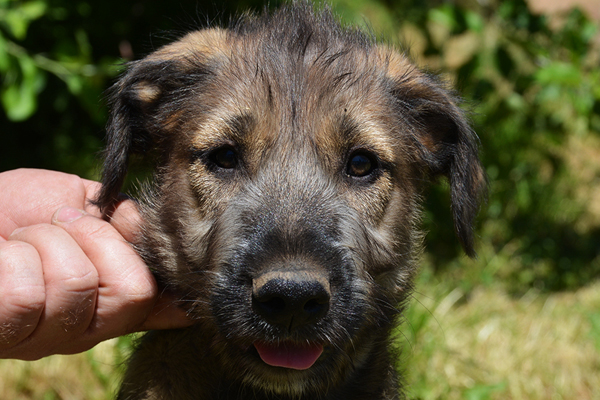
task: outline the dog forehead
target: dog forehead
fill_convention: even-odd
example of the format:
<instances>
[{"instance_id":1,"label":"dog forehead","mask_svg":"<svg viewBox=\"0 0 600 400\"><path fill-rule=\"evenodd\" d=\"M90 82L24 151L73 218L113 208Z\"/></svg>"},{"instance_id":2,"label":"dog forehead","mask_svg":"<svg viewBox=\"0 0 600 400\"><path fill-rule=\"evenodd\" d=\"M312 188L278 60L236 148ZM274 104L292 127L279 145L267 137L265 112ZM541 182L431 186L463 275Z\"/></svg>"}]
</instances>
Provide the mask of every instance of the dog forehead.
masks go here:
<instances>
[{"instance_id":1,"label":"dog forehead","mask_svg":"<svg viewBox=\"0 0 600 400\"><path fill-rule=\"evenodd\" d=\"M206 91L210 108L194 122L194 133L191 138L193 147L204 149L228 143L244 145L248 150L261 152L279 142L281 150L296 151L301 147L314 147L325 157L356 147L368 148L378 153L384 159L392 161L394 156L394 147L398 145L399 135L394 131L390 94L386 92L385 79L386 65L374 52L371 60L364 51L354 56L350 53L336 56L335 60L323 61L334 54L323 54L292 62L290 54L279 54L279 58L264 59L256 48L242 47L222 59L214 70L210 89Z\"/></svg>"},{"instance_id":2,"label":"dog forehead","mask_svg":"<svg viewBox=\"0 0 600 400\"><path fill-rule=\"evenodd\" d=\"M271 24L248 30L209 28L194 32L152 54L147 60L171 64L163 75L173 71L183 85L177 89L175 97L178 106L163 114L162 125L168 130L178 129L185 123L185 135L176 135L181 146L207 149L227 143L246 143L248 148L261 152L284 139L288 149L310 144L328 155L354 147L364 147L374 150L390 162L393 158L393 148L401 143L402 135L397 131L398 119L392 115L394 101L390 82L407 75L419 75L418 70L400 53L348 31L339 32L328 23L314 23L309 32L280 29L272 20ZM171 81L166 77L154 82L143 79L132 85L138 102L151 105L162 96L168 97L171 85L159 83ZM198 83L189 77L199 76Z\"/></svg>"}]
</instances>

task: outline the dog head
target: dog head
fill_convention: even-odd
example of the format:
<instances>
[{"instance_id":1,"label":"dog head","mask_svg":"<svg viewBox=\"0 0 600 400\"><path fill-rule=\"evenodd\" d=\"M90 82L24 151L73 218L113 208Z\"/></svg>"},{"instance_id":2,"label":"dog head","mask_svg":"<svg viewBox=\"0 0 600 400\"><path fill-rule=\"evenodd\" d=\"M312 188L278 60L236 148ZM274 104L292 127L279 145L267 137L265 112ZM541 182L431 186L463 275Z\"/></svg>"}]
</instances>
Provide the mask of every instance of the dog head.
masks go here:
<instances>
[{"instance_id":1,"label":"dog head","mask_svg":"<svg viewBox=\"0 0 600 400\"><path fill-rule=\"evenodd\" d=\"M316 12L309 5L295 4L260 17L246 16L228 29L205 29L188 35L134 63L114 87L102 190L96 203L107 213L115 205L132 154L151 155L156 175L140 204L145 223L143 239L137 245L161 284L181 295L183 303L206 331L215 331L211 343L225 369L242 370L244 383L281 393L323 390L357 370L386 356L377 346L386 342L401 304L410 291L419 245L420 198L426 182L441 176L449 178L455 230L468 255L474 254L472 225L486 181L479 161L477 139L452 94L436 79L418 70L405 56L355 30L341 27L328 11Z\"/></svg>"}]
</instances>

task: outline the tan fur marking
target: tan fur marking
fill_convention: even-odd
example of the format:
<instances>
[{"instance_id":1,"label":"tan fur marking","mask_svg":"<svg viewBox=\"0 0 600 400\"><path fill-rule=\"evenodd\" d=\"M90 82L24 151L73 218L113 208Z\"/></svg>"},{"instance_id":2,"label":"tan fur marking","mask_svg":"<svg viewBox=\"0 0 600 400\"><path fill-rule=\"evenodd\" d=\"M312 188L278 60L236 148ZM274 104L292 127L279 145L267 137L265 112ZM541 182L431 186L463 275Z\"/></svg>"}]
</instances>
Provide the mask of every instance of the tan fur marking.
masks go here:
<instances>
[{"instance_id":1,"label":"tan fur marking","mask_svg":"<svg viewBox=\"0 0 600 400\"><path fill-rule=\"evenodd\" d=\"M139 82L132 88L136 93L138 100L145 103L150 103L156 100L161 94L160 89L155 85L149 82Z\"/></svg>"},{"instance_id":2,"label":"tan fur marking","mask_svg":"<svg viewBox=\"0 0 600 400\"><path fill-rule=\"evenodd\" d=\"M149 57L168 60L189 57L200 57L207 59L225 53L227 46L227 34L225 30L217 28L212 28L194 32L188 34L178 41L163 47L154 53Z\"/></svg>"},{"instance_id":3,"label":"tan fur marking","mask_svg":"<svg viewBox=\"0 0 600 400\"><path fill-rule=\"evenodd\" d=\"M387 68L387 72L389 76L397 79L405 77L416 78L421 74L405 55L397 52L392 48L386 45L379 45L376 49L377 59L382 67Z\"/></svg>"}]
</instances>

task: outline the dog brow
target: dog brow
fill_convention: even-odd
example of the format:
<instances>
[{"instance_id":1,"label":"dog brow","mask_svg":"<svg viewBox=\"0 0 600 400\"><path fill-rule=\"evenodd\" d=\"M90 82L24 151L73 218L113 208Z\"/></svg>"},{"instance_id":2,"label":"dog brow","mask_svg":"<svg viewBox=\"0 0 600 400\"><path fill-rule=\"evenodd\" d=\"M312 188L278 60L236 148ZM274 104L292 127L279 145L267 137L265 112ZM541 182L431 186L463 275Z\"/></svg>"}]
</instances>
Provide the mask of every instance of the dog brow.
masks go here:
<instances>
[{"instance_id":1,"label":"dog brow","mask_svg":"<svg viewBox=\"0 0 600 400\"><path fill-rule=\"evenodd\" d=\"M209 119L200 129L201 133L197 133L192 140L192 145L197 149L202 150L221 145L226 143L235 144L243 143L245 139L252 130L254 123L254 119L249 113L244 113L228 118L223 118L219 117L214 119Z\"/></svg>"},{"instance_id":2,"label":"dog brow","mask_svg":"<svg viewBox=\"0 0 600 400\"><path fill-rule=\"evenodd\" d=\"M385 162L390 164L394 163L395 156L392 150L394 147L387 137L380 130L374 123L361 123L359 119L354 118L348 115L343 115L338 123L339 132L343 142L342 145L344 149L361 148L366 149L374 152Z\"/></svg>"}]
</instances>

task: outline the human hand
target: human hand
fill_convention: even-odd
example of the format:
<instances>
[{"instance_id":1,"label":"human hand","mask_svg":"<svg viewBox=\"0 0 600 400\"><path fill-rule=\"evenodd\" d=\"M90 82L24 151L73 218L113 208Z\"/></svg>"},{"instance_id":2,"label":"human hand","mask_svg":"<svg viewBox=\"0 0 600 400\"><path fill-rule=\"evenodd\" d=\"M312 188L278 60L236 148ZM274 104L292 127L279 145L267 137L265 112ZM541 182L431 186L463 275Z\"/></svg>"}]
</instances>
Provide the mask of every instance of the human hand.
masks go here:
<instances>
[{"instance_id":1,"label":"human hand","mask_svg":"<svg viewBox=\"0 0 600 400\"><path fill-rule=\"evenodd\" d=\"M130 244L139 232L139 216L135 203L130 200L122 201L116 209L110 223L102 220L99 210L88 202L96 196L100 183L58 172L22 169L0 173L0 358L14 358L32 360L54 354L70 354L87 350L103 340L138 331L184 327L191 324L184 311L176 306L173 298L161 296L154 279L148 268Z\"/></svg>"}]
</instances>

